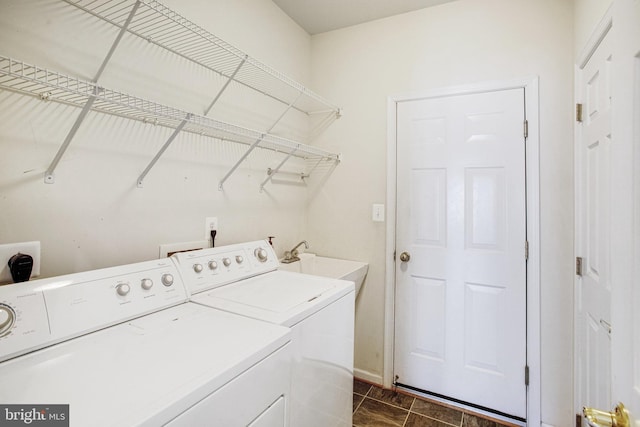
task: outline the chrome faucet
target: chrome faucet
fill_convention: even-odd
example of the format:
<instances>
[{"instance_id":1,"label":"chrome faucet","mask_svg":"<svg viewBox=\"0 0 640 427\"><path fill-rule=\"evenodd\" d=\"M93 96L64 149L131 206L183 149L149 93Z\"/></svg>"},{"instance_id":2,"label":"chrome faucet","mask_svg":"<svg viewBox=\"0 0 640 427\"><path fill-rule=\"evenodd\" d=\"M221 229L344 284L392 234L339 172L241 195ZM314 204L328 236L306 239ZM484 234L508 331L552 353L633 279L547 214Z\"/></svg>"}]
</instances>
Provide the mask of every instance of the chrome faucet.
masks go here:
<instances>
[{"instance_id":1,"label":"chrome faucet","mask_svg":"<svg viewBox=\"0 0 640 427\"><path fill-rule=\"evenodd\" d=\"M298 256L299 255L298 248L302 245L304 244L305 248L305 249L309 249L309 245L307 241L305 240L304 240L299 243L292 249L289 251L285 251L285 255L283 260L281 261L284 263L290 263L301 260Z\"/></svg>"}]
</instances>

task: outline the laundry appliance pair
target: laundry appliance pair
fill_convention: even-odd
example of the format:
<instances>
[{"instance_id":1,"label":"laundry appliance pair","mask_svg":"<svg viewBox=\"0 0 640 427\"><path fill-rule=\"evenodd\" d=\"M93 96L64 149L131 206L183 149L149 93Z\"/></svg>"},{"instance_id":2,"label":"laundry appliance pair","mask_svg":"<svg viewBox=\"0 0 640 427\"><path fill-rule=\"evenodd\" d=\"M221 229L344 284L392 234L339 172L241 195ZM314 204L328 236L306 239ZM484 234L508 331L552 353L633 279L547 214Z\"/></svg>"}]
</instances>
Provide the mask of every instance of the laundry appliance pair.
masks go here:
<instances>
[{"instance_id":1,"label":"laundry appliance pair","mask_svg":"<svg viewBox=\"0 0 640 427\"><path fill-rule=\"evenodd\" d=\"M353 355L354 287L352 282L281 271L274 250L264 240L176 254L170 258L96 270L0 287L0 392L0 420L15 422L31 417L50 418L72 426L241 426L264 427L351 426Z\"/></svg>"}]
</instances>

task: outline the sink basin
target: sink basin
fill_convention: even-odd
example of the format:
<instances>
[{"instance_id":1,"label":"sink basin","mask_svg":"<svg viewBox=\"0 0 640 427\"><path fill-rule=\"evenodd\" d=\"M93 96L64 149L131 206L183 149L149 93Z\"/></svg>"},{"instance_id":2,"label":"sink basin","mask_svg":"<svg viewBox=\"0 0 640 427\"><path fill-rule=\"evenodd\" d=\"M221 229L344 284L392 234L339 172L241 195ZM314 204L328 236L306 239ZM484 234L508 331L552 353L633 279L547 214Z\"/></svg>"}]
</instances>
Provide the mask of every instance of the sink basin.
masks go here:
<instances>
[{"instance_id":1,"label":"sink basin","mask_svg":"<svg viewBox=\"0 0 640 427\"><path fill-rule=\"evenodd\" d=\"M368 270L368 263L327 257L317 256L314 254L304 253L299 255L300 261L296 261L288 264L280 263L279 269L287 271L302 273L326 277L353 281L355 285L356 298L357 297Z\"/></svg>"}]
</instances>

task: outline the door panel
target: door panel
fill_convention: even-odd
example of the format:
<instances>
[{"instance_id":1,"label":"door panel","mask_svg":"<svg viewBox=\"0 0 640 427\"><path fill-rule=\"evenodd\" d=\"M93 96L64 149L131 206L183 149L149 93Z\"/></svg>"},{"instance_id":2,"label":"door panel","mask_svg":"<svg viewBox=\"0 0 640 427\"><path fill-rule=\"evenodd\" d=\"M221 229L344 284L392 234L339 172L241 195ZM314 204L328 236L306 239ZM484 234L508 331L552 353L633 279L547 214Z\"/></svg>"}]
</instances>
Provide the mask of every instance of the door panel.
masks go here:
<instances>
[{"instance_id":1,"label":"door panel","mask_svg":"<svg viewBox=\"0 0 640 427\"><path fill-rule=\"evenodd\" d=\"M526 417L526 389L524 378L526 359L526 270L525 247L526 236L524 106L524 88L408 101L397 104L397 252L408 251L412 255L409 262L396 261L396 312L394 369L399 383L482 406L522 418Z\"/></svg>"},{"instance_id":2,"label":"door panel","mask_svg":"<svg viewBox=\"0 0 640 427\"><path fill-rule=\"evenodd\" d=\"M611 246L611 98L611 37L607 33L581 72L581 94L584 116L576 153L577 198L576 209L577 220L576 247L577 255L583 258L582 276L577 278L577 374L578 378L577 397L579 404L599 408L611 408L611 337L609 326L611 322L611 279L610 268Z\"/></svg>"}]
</instances>

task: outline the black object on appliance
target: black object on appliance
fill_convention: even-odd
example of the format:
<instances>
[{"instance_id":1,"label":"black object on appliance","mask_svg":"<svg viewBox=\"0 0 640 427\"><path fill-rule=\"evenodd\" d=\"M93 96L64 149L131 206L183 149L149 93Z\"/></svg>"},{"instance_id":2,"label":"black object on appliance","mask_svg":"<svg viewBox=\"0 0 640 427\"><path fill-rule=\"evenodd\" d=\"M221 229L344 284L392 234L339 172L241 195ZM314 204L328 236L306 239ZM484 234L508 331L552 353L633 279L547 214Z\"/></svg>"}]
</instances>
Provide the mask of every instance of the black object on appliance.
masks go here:
<instances>
[{"instance_id":1,"label":"black object on appliance","mask_svg":"<svg viewBox=\"0 0 640 427\"><path fill-rule=\"evenodd\" d=\"M217 230L211 230L211 247L215 247L215 239L217 232Z\"/></svg>"},{"instance_id":2,"label":"black object on appliance","mask_svg":"<svg viewBox=\"0 0 640 427\"><path fill-rule=\"evenodd\" d=\"M8 264L11 274L14 283L24 282L29 280L32 271L33 265L33 259L31 255L19 253L14 255L9 259Z\"/></svg>"}]
</instances>

